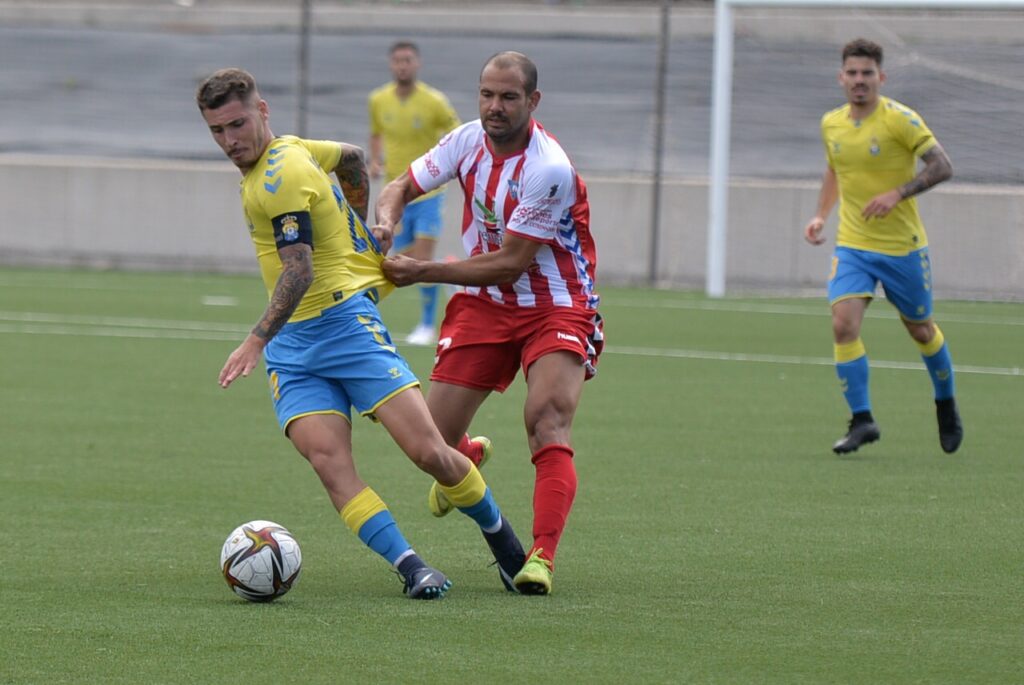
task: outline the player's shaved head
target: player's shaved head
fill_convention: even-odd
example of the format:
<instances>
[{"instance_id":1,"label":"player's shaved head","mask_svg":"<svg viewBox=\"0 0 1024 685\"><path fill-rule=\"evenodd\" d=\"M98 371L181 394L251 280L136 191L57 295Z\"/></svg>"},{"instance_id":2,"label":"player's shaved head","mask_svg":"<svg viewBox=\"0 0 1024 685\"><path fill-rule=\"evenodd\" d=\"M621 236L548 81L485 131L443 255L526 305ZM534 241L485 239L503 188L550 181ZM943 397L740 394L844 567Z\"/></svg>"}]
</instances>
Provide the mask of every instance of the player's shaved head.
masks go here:
<instances>
[{"instance_id":1,"label":"player's shaved head","mask_svg":"<svg viewBox=\"0 0 1024 685\"><path fill-rule=\"evenodd\" d=\"M239 68L232 67L218 70L205 79L198 87L196 93L196 100L200 110L218 109L227 103L235 99L247 104L259 99L259 95L254 77L248 72Z\"/></svg>"},{"instance_id":2,"label":"player's shaved head","mask_svg":"<svg viewBox=\"0 0 1024 685\"><path fill-rule=\"evenodd\" d=\"M536 65L527 57L521 53L513 51L504 51L495 54L486 61L481 72L491 66L502 69L517 68L522 75L524 82L524 89L527 96L533 93L537 87L538 74Z\"/></svg>"}]
</instances>

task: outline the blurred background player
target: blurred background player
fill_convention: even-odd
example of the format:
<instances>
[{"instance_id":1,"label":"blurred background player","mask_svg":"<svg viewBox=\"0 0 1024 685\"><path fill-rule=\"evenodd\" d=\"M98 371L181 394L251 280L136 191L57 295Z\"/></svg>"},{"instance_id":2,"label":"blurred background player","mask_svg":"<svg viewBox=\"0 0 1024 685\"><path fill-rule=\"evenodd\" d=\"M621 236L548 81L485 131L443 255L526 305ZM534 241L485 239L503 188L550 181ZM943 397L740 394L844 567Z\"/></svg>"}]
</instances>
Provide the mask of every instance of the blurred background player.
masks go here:
<instances>
[{"instance_id":1,"label":"blurred background player","mask_svg":"<svg viewBox=\"0 0 1024 685\"><path fill-rule=\"evenodd\" d=\"M551 591L556 550L578 487L570 432L585 380L593 376L604 340L595 289L596 249L589 228L589 204L584 184L558 142L531 116L541 99L534 62L518 52L501 52L486 61L479 80L479 119L459 127L382 191L377 203L377 219L384 233L399 220L404 205L457 177L466 195L462 240L469 259L446 263L420 261L396 254L382 264L387 276L400 286L419 282L459 284L467 288L450 299L441 330L428 398L431 413L449 445L462 442L474 415L492 391L504 392L522 366L528 384L524 412L529 447L535 469L533 544L522 569L514 578L514 585L523 594L547 594ZM428 499L433 514L443 516L452 508L443 489L434 485Z\"/></svg>"},{"instance_id":2,"label":"blurred background player","mask_svg":"<svg viewBox=\"0 0 1024 685\"><path fill-rule=\"evenodd\" d=\"M964 435L956 403L952 360L942 332L932 319L932 282L927 239L914 196L953 176L949 158L918 113L878 93L887 76L882 69L883 53L881 46L861 38L844 45L839 79L849 103L822 116L821 129L828 165L823 177L816 214L804 228L805 239L816 246L825 242L822 232L825 220L838 199L840 203L838 231L828 286L834 338L834 356L841 387L852 414L848 433L832 446L836 453L849 453L880 438L880 430L871 413L868 388L869 364L860 331L866 310L879 282L917 345L933 383L941 449L950 454L958 449ZM918 157L923 161L923 168L915 174Z\"/></svg>"},{"instance_id":3,"label":"blurred background player","mask_svg":"<svg viewBox=\"0 0 1024 685\"><path fill-rule=\"evenodd\" d=\"M380 271L387 240L380 246L365 225L369 187L362 149L347 144L272 135L268 108L250 74L240 69L222 69L200 84L195 99L215 141L242 173L241 194L244 214L270 300L265 312L241 345L230 354L219 375L219 384L225 388L265 358L273 403L282 430L315 470L344 522L364 543L387 560L402 578L409 598L433 599L442 597L451 585L443 573L428 566L405 540L384 502L357 474L352 454L351 409L381 422L409 459L443 485L446 496L478 523L503 572L513 573L519 569L501 565L503 559L520 559L523 550L473 462L447 445L432 421L418 381L394 346L375 306L393 287ZM341 187L334 184L328 173L335 172Z\"/></svg>"},{"instance_id":4,"label":"blurred background player","mask_svg":"<svg viewBox=\"0 0 1024 685\"><path fill-rule=\"evenodd\" d=\"M421 64L417 44L407 41L400 41L391 45L389 63L393 81L374 90L369 97L370 145L370 175L377 179L383 170L385 181L389 182L406 171L410 163L431 148L447 133L459 125L460 120L444 94L417 79ZM443 186L417 199L407 207L393 234L393 250L421 260L433 260L442 225ZM405 339L409 344L430 345L436 340L435 324L440 288L433 283L420 286L421 310L419 323Z\"/></svg>"}]
</instances>

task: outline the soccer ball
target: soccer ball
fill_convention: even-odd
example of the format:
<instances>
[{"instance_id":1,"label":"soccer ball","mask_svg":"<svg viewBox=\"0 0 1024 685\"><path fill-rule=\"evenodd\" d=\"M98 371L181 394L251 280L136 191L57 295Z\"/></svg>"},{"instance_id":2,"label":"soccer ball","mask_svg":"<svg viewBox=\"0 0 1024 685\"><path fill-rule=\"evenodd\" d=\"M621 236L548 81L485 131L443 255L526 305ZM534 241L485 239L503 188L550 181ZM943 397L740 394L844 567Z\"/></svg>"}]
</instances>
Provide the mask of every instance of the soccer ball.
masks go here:
<instances>
[{"instance_id":1,"label":"soccer ball","mask_svg":"<svg viewBox=\"0 0 1024 685\"><path fill-rule=\"evenodd\" d=\"M287 529L275 523L264 520L254 520L241 525L231 532L223 546L220 557L220 565L224 578L235 593L249 601L258 602L268 602L287 593L295 583L301 570L301 552L297 542Z\"/></svg>"}]
</instances>

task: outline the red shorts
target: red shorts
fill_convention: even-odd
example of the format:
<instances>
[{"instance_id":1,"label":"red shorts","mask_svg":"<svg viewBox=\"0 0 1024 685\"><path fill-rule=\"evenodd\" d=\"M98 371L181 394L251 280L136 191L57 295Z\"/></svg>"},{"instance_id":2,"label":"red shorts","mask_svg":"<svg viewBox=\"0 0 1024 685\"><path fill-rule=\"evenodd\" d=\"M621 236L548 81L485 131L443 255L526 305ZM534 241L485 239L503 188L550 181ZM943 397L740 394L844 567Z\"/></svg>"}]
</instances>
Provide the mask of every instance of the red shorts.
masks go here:
<instances>
[{"instance_id":1,"label":"red shorts","mask_svg":"<svg viewBox=\"0 0 1024 685\"><path fill-rule=\"evenodd\" d=\"M458 293L449 301L440 331L434 368L429 379L475 389L504 391L512 382L521 365L527 377L531 363L547 354L563 350L576 354L586 369L586 379L593 377L604 340L601 318L596 312L565 307L529 308L504 305L473 295Z\"/></svg>"}]
</instances>

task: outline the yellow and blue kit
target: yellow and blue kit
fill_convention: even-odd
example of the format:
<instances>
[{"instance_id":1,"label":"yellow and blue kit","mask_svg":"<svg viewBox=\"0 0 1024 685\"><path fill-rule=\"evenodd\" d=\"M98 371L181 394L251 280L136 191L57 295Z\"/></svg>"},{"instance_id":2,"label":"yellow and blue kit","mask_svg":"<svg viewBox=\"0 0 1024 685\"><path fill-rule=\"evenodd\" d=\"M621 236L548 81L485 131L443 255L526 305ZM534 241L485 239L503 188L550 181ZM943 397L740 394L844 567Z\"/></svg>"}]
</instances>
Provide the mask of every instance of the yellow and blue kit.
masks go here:
<instances>
[{"instance_id":1,"label":"yellow and blue kit","mask_svg":"<svg viewBox=\"0 0 1024 685\"><path fill-rule=\"evenodd\" d=\"M821 123L821 132L829 167L835 172L839 187L840 199L837 245L891 255L904 255L927 246L927 237L919 215L916 199L912 197L899 202L887 216L865 219L860 213L873 197L902 186L914 178L918 158L938 143L923 120L916 112L889 98L881 97L876 109L863 120L851 119L849 104L824 114Z\"/></svg>"},{"instance_id":2,"label":"yellow and blue kit","mask_svg":"<svg viewBox=\"0 0 1024 685\"><path fill-rule=\"evenodd\" d=\"M876 109L862 120L851 118L849 104L826 113L821 119L821 132L829 167L835 172L839 194L839 225L827 292L831 304L850 298L871 298L880 283L889 300L907 321L918 322L930 319L933 311L932 276L927 237L914 196L901 200L885 217L862 217L863 208L875 197L903 186L917 175L917 160L938 144L936 138L918 113L895 100L881 96ZM837 372L851 413L870 411L867 353L861 338L833 346ZM951 357L939 328L930 343L917 343L933 382L936 400L952 397L954 392Z\"/></svg>"},{"instance_id":3,"label":"yellow and blue kit","mask_svg":"<svg viewBox=\"0 0 1024 685\"><path fill-rule=\"evenodd\" d=\"M283 268L277 249L290 244L307 243L312 249L314 280L288 322L268 344L264 353L276 413L283 429L294 419L309 414L335 413L349 418L351 407L367 415L392 396L419 383L403 358L399 355L377 311L376 302L395 287L384 276L380 266L383 258L372 234L345 199L339 186L328 176L340 161L341 149L339 143L284 136L273 140L256 165L241 180L241 194L244 212L268 294L272 294Z\"/></svg>"},{"instance_id":4,"label":"yellow and blue kit","mask_svg":"<svg viewBox=\"0 0 1024 685\"><path fill-rule=\"evenodd\" d=\"M849 104L826 113L821 120L821 131L829 166L835 172L839 191L839 224L832 274L829 281L829 300L833 302L852 297L872 297L878 284L882 284L889 298L907 320L922 321L932 314L931 269L927 248L927 236L919 215L916 198L901 200L886 217L863 218L862 209L876 196L900 187L915 177L918 158L938 143L920 115L895 100L881 96L878 105L870 115L860 120L851 118Z\"/></svg>"},{"instance_id":5,"label":"yellow and blue kit","mask_svg":"<svg viewBox=\"0 0 1024 685\"><path fill-rule=\"evenodd\" d=\"M424 83L418 82L412 92L405 98L398 97L396 83L384 84L370 93L368 101L370 132L382 138L385 161L385 180L390 181L404 173L412 162L430 150L442 137L460 124L459 117L444 94Z\"/></svg>"},{"instance_id":6,"label":"yellow and blue kit","mask_svg":"<svg viewBox=\"0 0 1024 685\"><path fill-rule=\"evenodd\" d=\"M385 180L390 181L405 172L413 161L425 154L444 136L460 124L459 117L443 93L419 81L406 97L399 97L396 84L392 82L376 89L369 94L368 104L371 135L381 136L385 161ZM443 186L418 198L406 206L400 223L395 225L392 250L397 253L407 252L417 239L438 240L442 229ZM423 284L419 287L421 299L421 324L430 328L434 327L439 288L436 284Z\"/></svg>"},{"instance_id":7,"label":"yellow and blue kit","mask_svg":"<svg viewBox=\"0 0 1024 685\"><path fill-rule=\"evenodd\" d=\"M318 316L323 310L356 294L376 290L378 300L393 289L393 284L385 278L380 267L383 257L370 232L345 199L339 186L328 175L338 164L341 154L340 144L335 142L303 140L292 136L274 138L256 164L242 179L240 191L245 217L268 295L272 294L282 270L277 248L295 242L307 242L312 248L314 280L289 321L294 322Z\"/></svg>"}]
</instances>

